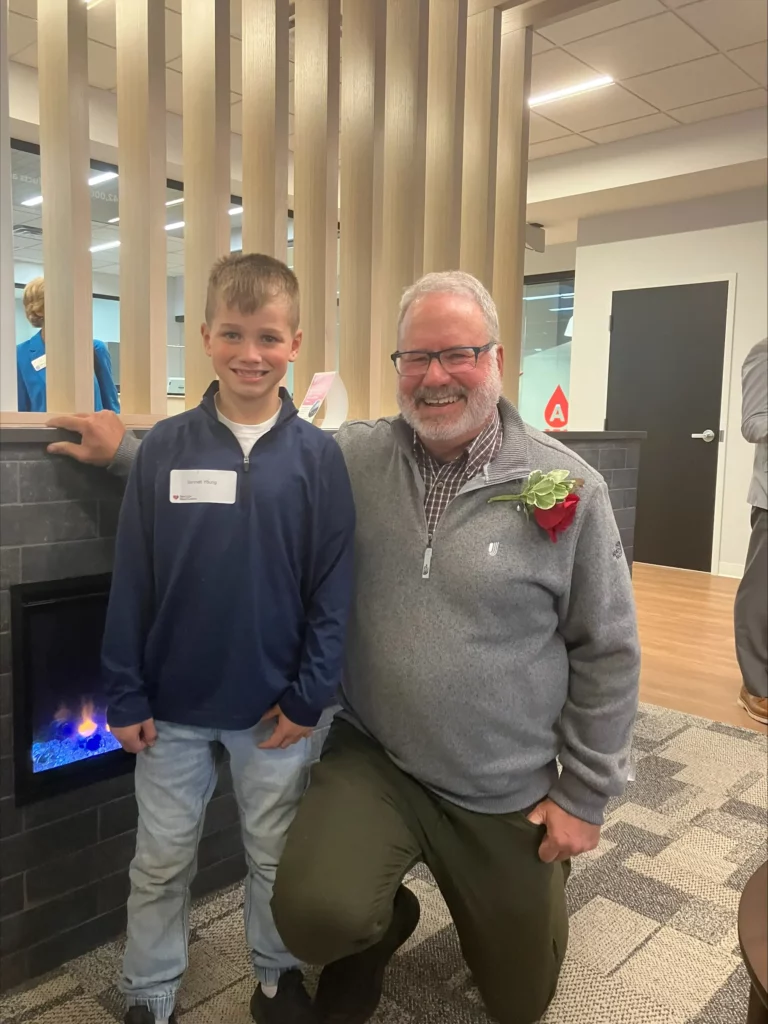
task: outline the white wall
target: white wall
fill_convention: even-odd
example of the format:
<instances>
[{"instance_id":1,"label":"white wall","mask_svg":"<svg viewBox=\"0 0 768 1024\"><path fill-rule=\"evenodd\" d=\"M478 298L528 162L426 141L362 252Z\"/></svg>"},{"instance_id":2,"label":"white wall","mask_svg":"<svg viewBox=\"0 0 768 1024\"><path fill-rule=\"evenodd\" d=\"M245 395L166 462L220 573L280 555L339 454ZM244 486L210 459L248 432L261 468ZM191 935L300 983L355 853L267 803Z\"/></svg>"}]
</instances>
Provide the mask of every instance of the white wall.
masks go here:
<instances>
[{"instance_id":1,"label":"white wall","mask_svg":"<svg viewBox=\"0 0 768 1024\"><path fill-rule=\"evenodd\" d=\"M576 260L576 279L570 391L570 427L574 430L602 430L606 409L609 351L609 320L613 291L722 279L735 274L735 306L731 355L723 373L730 381L722 421L726 432L721 454L724 466L724 498L720 526L719 563L712 568L724 574L739 575L743 569L749 535L747 496L754 449L741 438L741 365L750 348L768 333L766 286L768 279L768 227L764 192L751 193L597 218L580 224ZM722 224L724 212L730 203L736 223Z\"/></svg>"}]
</instances>

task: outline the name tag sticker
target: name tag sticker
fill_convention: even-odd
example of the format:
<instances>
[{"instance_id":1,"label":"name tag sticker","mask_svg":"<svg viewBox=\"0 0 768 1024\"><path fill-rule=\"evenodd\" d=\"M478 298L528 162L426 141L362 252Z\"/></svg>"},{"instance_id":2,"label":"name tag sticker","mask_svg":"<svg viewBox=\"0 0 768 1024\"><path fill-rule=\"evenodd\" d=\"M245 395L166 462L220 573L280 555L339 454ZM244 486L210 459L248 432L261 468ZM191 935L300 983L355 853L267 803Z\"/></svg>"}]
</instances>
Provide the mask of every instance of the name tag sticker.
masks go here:
<instances>
[{"instance_id":1,"label":"name tag sticker","mask_svg":"<svg viewBox=\"0 0 768 1024\"><path fill-rule=\"evenodd\" d=\"M201 503L234 504L236 500L237 484L237 473L233 471L199 470L172 470L170 474L170 503Z\"/></svg>"},{"instance_id":2,"label":"name tag sticker","mask_svg":"<svg viewBox=\"0 0 768 1024\"><path fill-rule=\"evenodd\" d=\"M32 360L31 364L35 371L39 371L46 367L46 354L42 354L42 355Z\"/></svg>"}]
</instances>

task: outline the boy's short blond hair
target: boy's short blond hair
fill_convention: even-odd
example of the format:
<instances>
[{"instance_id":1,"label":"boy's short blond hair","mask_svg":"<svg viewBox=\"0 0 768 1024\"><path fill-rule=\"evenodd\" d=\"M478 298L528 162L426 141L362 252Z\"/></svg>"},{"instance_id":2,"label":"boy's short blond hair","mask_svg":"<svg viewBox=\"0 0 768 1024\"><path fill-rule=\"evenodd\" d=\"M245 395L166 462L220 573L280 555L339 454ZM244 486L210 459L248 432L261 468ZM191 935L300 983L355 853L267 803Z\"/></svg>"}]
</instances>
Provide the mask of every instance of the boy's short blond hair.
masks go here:
<instances>
[{"instance_id":1,"label":"boy's short blond hair","mask_svg":"<svg viewBox=\"0 0 768 1024\"><path fill-rule=\"evenodd\" d=\"M294 332L298 330L300 315L300 300L298 279L292 270L284 263L268 255L253 253L232 253L217 260L212 269L209 279L205 312L206 323L210 326L215 316L219 302L238 309L242 314L249 315L276 298L283 297L289 305L292 328Z\"/></svg>"},{"instance_id":2,"label":"boy's short blond hair","mask_svg":"<svg viewBox=\"0 0 768 1024\"><path fill-rule=\"evenodd\" d=\"M44 278L40 276L29 281L25 287L23 294L23 303L26 317L31 324L38 329L44 327Z\"/></svg>"}]
</instances>

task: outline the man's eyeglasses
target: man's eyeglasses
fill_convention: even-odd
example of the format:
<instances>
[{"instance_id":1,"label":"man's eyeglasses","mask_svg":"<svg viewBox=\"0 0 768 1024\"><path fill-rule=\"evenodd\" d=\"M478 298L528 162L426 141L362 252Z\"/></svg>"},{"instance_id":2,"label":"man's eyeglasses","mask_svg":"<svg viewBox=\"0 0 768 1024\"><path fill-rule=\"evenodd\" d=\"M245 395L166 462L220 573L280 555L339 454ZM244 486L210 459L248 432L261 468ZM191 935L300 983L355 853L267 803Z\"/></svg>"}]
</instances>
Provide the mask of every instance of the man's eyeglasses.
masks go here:
<instances>
[{"instance_id":1,"label":"man's eyeglasses","mask_svg":"<svg viewBox=\"0 0 768 1024\"><path fill-rule=\"evenodd\" d=\"M477 366L479 356L494 347L495 342L490 342L483 346L477 347L456 347L434 352L416 350L405 352L396 352L390 355L399 376L422 376L426 374L433 360L437 360L443 369L450 374L462 372L473 369Z\"/></svg>"}]
</instances>

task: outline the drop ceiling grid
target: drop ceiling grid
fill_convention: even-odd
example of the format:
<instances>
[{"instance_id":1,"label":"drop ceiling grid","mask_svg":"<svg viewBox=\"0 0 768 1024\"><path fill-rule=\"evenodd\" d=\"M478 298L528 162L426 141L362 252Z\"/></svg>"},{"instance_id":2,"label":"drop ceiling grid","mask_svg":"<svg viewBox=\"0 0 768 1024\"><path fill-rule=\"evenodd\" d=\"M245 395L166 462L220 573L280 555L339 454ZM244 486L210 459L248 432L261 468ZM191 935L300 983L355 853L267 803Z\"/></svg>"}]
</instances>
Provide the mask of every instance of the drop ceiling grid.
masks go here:
<instances>
[{"instance_id":1,"label":"drop ceiling grid","mask_svg":"<svg viewBox=\"0 0 768 1024\"><path fill-rule=\"evenodd\" d=\"M763 104L765 81L762 56L765 35L760 14L767 6L760 0L644 0L617 0L610 4L540 28L534 39L534 92L546 92L578 81L580 68L588 77L608 73L605 68L617 62L630 70L613 75L617 83L597 93L586 105L580 98L537 109L531 157L598 144ZM88 13L90 84L114 91L115 66L114 3L104 0ZM9 53L12 60L37 66L35 0L10 0ZM180 0L165 0L167 109L181 114ZM231 96L234 128L241 122L241 25L239 0L231 0ZM686 97L679 103L666 103L664 96L672 88L685 89L685 78L693 78L688 90L700 88L695 80L705 78L712 87L701 99ZM714 78L731 78L720 90ZM580 102L590 111L582 118L577 108ZM697 61L711 61L697 69ZM295 66L291 60L291 86Z\"/></svg>"},{"instance_id":2,"label":"drop ceiling grid","mask_svg":"<svg viewBox=\"0 0 768 1024\"><path fill-rule=\"evenodd\" d=\"M549 136L545 143L531 143L531 158L536 158L583 147L574 143L573 135L582 138L589 145L645 133L652 118L657 118L657 130L697 120L694 109L700 102L684 103L666 109L649 97L635 92L631 83L636 79L646 79L670 68L682 68L710 57L721 57L735 70L742 87L700 100L702 108L706 105L713 116L763 105L765 101L764 83L758 75L749 72L762 69L758 51L765 38L741 43L730 51L721 49L713 39L706 36L694 26L697 8L706 6L711 11L713 3L720 4L723 11L727 7L732 22L737 9L727 0L671 0L663 7L653 0L630 0L618 0L614 3L537 30L551 47L541 52L538 64L544 55L551 60L554 53L560 52L576 59L597 76L607 73L605 65L599 66L585 56L589 42L623 34L628 28L633 34L644 32L639 26L662 20L668 25L671 17L681 26L676 31L681 38L696 39L708 50L682 61L677 60L646 73L617 77L615 86L606 87L602 92L619 88L648 104L649 110L639 116L622 118L590 128L582 127L569 135ZM562 28L569 23L592 18L622 6L629 15L620 23L590 34L573 36ZM547 105L535 110L537 118L546 120L555 130L566 126L555 117L547 115ZM730 56L740 50L750 50L749 58L742 63ZM639 131L624 133L610 130L634 123ZM766 12L765 0L739 0L743 3L759 5ZM632 16L632 8L647 11L639 16ZM571 101L562 101L559 106L566 110L566 102L578 102L578 97ZM730 102L741 96L745 97L745 103ZM726 109L717 109L724 99ZM675 117L676 108L684 115ZM534 70L538 60L534 55ZM539 134L545 127L539 124Z\"/></svg>"}]
</instances>

